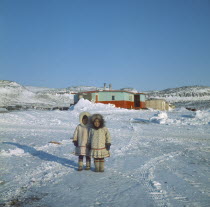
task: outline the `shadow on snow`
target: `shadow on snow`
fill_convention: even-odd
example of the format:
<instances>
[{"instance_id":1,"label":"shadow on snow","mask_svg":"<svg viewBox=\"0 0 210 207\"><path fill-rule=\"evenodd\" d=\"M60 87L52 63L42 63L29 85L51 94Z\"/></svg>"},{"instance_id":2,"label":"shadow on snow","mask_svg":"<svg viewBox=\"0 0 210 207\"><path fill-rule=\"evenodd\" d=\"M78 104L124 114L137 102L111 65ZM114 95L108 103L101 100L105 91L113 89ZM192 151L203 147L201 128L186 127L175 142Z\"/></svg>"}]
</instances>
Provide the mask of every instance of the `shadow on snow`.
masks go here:
<instances>
[{"instance_id":1,"label":"shadow on snow","mask_svg":"<svg viewBox=\"0 0 210 207\"><path fill-rule=\"evenodd\" d=\"M25 153L28 153L32 155L33 156L40 158L42 160L54 162L56 162L63 165L63 166L72 168L76 170L77 170L77 163L74 162L74 161L66 159L67 158L61 158L57 156L50 154L40 150L37 150L32 147L26 145L22 145L17 143L9 142L4 142L4 144L14 145L15 146L23 150L24 150Z\"/></svg>"},{"instance_id":2,"label":"shadow on snow","mask_svg":"<svg viewBox=\"0 0 210 207\"><path fill-rule=\"evenodd\" d=\"M131 123L136 123L144 124L148 124L152 123L148 120L136 118L134 119L133 120L132 118Z\"/></svg>"}]
</instances>

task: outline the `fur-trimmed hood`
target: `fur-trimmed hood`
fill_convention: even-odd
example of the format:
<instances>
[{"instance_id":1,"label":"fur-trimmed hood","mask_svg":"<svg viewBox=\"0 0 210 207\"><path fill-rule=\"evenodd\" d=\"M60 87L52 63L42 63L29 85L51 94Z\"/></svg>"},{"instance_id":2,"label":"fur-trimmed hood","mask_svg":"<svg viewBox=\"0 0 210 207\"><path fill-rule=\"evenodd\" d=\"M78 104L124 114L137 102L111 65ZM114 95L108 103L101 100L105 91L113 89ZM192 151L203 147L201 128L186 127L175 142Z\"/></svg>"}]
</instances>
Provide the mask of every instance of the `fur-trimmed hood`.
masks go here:
<instances>
[{"instance_id":1,"label":"fur-trimmed hood","mask_svg":"<svg viewBox=\"0 0 210 207\"><path fill-rule=\"evenodd\" d=\"M96 130L101 128L105 127L105 121L102 115L100 114L93 114L90 119L90 127L96 129ZM98 128L94 126L94 123L95 119L98 119L100 123L100 126Z\"/></svg>"},{"instance_id":2,"label":"fur-trimmed hood","mask_svg":"<svg viewBox=\"0 0 210 207\"><path fill-rule=\"evenodd\" d=\"M86 127L88 125L84 125L82 121L83 117L86 116L87 116L89 120L90 116L92 115L88 112L84 112L80 113L79 117L79 121L82 126Z\"/></svg>"}]
</instances>

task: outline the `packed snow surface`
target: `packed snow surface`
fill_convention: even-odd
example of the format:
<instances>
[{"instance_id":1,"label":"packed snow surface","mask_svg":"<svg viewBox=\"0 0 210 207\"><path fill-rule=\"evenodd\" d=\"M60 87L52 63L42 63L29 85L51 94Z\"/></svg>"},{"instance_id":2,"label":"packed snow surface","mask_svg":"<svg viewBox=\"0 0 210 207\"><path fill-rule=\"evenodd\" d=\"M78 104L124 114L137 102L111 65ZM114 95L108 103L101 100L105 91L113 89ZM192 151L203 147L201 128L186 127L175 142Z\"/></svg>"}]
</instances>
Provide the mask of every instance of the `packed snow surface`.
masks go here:
<instances>
[{"instance_id":1,"label":"packed snow surface","mask_svg":"<svg viewBox=\"0 0 210 207\"><path fill-rule=\"evenodd\" d=\"M190 206L209 206L210 200L210 183L209 176L210 154L210 110L193 112L182 109L178 109L167 112L136 110L129 110L116 108L112 105L95 104L82 99L68 111L40 111L36 110L4 113L0 113L1 167L0 193L1 197L0 206L49 207L65 206L63 207L80 206L89 207L100 206L104 207L113 206L120 207L137 206L172 206L177 207ZM106 159L104 173L95 173L93 162L91 171L77 172L77 164L78 158L74 154L74 147L71 139L75 129L79 122L79 115L83 110L92 113L101 113L104 117L112 138L111 157Z\"/></svg>"}]
</instances>

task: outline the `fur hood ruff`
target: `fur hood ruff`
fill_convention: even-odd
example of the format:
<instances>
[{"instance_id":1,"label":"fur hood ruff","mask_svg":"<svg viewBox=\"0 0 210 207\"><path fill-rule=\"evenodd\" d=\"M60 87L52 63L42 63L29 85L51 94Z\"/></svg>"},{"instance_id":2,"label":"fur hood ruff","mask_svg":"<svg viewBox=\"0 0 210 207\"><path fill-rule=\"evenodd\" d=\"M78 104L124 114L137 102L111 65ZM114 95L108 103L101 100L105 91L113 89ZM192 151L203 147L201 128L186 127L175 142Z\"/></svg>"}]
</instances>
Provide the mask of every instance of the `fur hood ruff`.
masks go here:
<instances>
[{"instance_id":1,"label":"fur hood ruff","mask_svg":"<svg viewBox=\"0 0 210 207\"><path fill-rule=\"evenodd\" d=\"M90 119L90 124L91 128L93 128L97 130L98 129L105 127L105 121L102 115L100 114L93 114ZM98 119L100 123L100 126L98 128L94 126L94 122L97 118Z\"/></svg>"}]
</instances>

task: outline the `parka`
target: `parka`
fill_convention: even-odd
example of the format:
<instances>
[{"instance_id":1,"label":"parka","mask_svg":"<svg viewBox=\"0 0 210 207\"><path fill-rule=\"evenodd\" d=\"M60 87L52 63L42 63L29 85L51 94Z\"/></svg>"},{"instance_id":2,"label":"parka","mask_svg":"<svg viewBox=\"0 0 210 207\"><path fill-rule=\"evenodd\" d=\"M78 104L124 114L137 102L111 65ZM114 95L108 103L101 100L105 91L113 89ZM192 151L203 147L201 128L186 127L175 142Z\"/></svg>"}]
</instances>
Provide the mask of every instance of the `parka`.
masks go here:
<instances>
[{"instance_id":1,"label":"parka","mask_svg":"<svg viewBox=\"0 0 210 207\"><path fill-rule=\"evenodd\" d=\"M84 125L82 121L83 117L86 116L89 118L90 117L90 113L86 112L81 112L79 116L79 120L80 124L76 127L73 138L73 142L76 142L77 144L76 148L75 149L75 155L79 156L80 155L88 156L90 155L90 151L87 147L88 136L89 132L89 125Z\"/></svg>"},{"instance_id":2,"label":"parka","mask_svg":"<svg viewBox=\"0 0 210 207\"><path fill-rule=\"evenodd\" d=\"M105 122L101 114L94 114L90 119L90 127L88 141L88 145L91 149L91 156L95 158L101 158L110 157L110 151L108 150L111 144L111 137L108 129L104 126L105 124ZM97 129L94 125L95 118L96 120L97 118L100 122L100 125Z\"/></svg>"}]
</instances>

